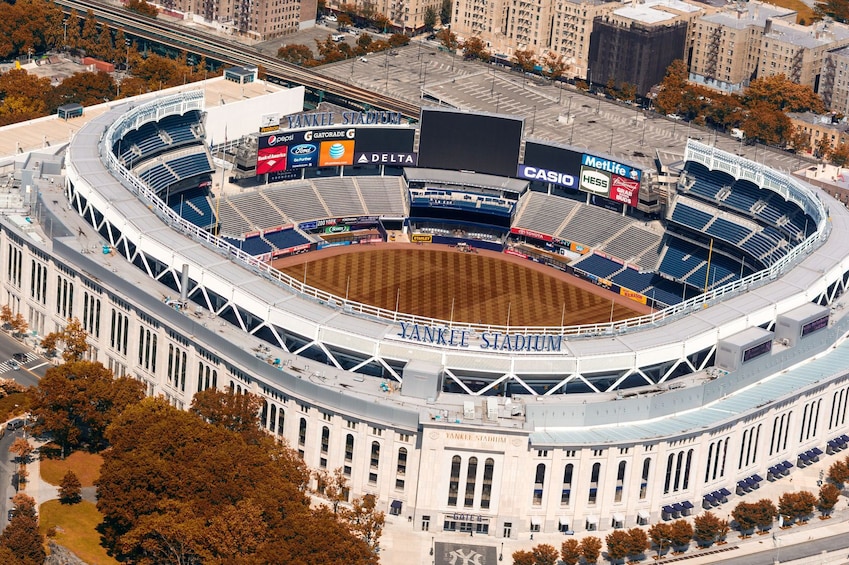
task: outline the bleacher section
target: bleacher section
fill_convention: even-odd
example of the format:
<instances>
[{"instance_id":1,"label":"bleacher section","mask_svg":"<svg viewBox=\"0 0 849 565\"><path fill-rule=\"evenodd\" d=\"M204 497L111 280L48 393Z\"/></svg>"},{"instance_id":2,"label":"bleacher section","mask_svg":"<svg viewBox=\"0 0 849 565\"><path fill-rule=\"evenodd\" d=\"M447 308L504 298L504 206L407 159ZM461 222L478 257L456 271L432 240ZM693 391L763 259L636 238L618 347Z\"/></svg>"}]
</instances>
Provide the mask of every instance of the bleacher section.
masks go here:
<instances>
[{"instance_id":1,"label":"bleacher section","mask_svg":"<svg viewBox=\"0 0 849 565\"><path fill-rule=\"evenodd\" d=\"M734 179L729 175L717 171L712 172L699 163L693 162L688 162L685 167L686 174L690 179L695 181L689 189L690 193L700 196L708 200L715 201L719 192L726 186L730 186Z\"/></svg>"},{"instance_id":2,"label":"bleacher section","mask_svg":"<svg viewBox=\"0 0 849 565\"><path fill-rule=\"evenodd\" d=\"M525 197L524 205L513 223L514 227L528 229L549 235L556 235L565 219L570 216L580 203L560 197L537 192L529 192Z\"/></svg>"},{"instance_id":3,"label":"bleacher section","mask_svg":"<svg viewBox=\"0 0 849 565\"><path fill-rule=\"evenodd\" d=\"M602 249L605 253L619 258L628 263L638 263L640 258L649 251L658 249L662 236L632 224L605 244ZM650 268L657 262L652 258Z\"/></svg>"},{"instance_id":4,"label":"bleacher section","mask_svg":"<svg viewBox=\"0 0 849 565\"><path fill-rule=\"evenodd\" d=\"M209 174L214 171L205 152L200 152L181 156L176 158L167 160L166 163L179 179L185 179L202 174Z\"/></svg>"},{"instance_id":5,"label":"bleacher section","mask_svg":"<svg viewBox=\"0 0 849 565\"><path fill-rule=\"evenodd\" d=\"M713 215L697 208L691 203L689 203L681 197L675 204L671 216L671 220L696 230L702 230L712 219Z\"/></svg>"},{"instance_id":6,"label":"bleacher section","mask_svg":"<svg viewBox=\"0 0 849 565\"><path fill-rule=\"evenodd\" d=\"M353 180L359 189L369 215L382 215L400 217L407 214L404 195L407 190L403 185L403 177L384 177L372 176L370 177L357 177Z\"/></svg>"},{"instance_id":7,"label":"bleacher section","mask_svg":"<svg viewBox=\"0 0 849 565\"><path fill-rule=\"evenodd\" d=\"M601 278L608 278L615 273L623 269L624 265L596 254L590 254L573 265L576 268L595 275Z\"/></svg>"},{"instance_id":8,"label":"bleacher section","mask_svg":"<svg viewBox=\"0 0 849 565\"><path fill-rule=\"evenodd\" d=\"M262 235L263 237L275 250L286 249L300 245L310 243L310 241L294 229L288 229Z\"/></svg>"},{"instance_id":9,"label":"bleacher section","mask_svg":"<svg viewBox=\"0 0 849 565\"><path fill-rule=\"evenodd\" d=\"M689 274L707 261L707 250L689 242L670 236L666 242L666 249L658 269L661 272L677 280L685 280Z\"/></svg>"},{"instance_id":10,"label":"bleacher section","mask_svg":"<svg viewBox=\"0 0 849 565\"><path fill-rule=\"evenodd\" d=\"M245 233L253 230L250 221L234 206L230 200L225 198L216 204L218 212L220 229L220 233L232 236L239 236Z\"/></svg>"},{"instance_id":11,"label":"bleacher section","mask_svg":"<svg viewBox=\"0 0 849 565\"><path fill-rule=\"evenodd\" d=\"M611 280L622 287L638 292L641 292L650 286L655 275L653 272L640 272L634 269L626 268L612 277Z\"/></svg>"},{"instance_id":12,"label":"bleacher section","mask_svg":"<svg viewBox=\"0 0 849 565\"><path fill-rule=\"evenodd\" d=\"M128 133L114 145L113 152L127 167L132 168L165 151L189 144L199 143L203 139L194 132L201 133L201 115L199 111L193 110L181 116L177 115L167 116L158 122L149 122Z\"/></svg>"},{"instance_id":13,"label":"bleacher section","mask_svg":"<svg viewBox=\"0 0 849 565\"><path fill-rule=\"evenodd\" d=\"M215 216L209 201L207 188L196 188L181 192L179 195L172 195L168 204L170 208L185 219L202 228L208 228L216 225Z\"/></svg>"},{"instance_id":14,"label":"bleacher section","mask_svg":"<svg viewBox=\"0 0 849 565\"><path fill-rule=\"evenodd\" d=\"M271 202L295 223L322 218L332 217L331 213L324 205L317 194L313 184L298 181L280 186L265 190L264 192Z\"/></svg>"},{"instance_id":15,"label":"bleacher section","mask_svg":"<svg viewBox=\"0 0 849 565\"><path fill-rule=\"evenodd\" d=\"M716 237L737 245L753 232L750 228L730 221L724 218L717 217L708 227L705 232Z\"/></svg>"},{"instance_id":16,"label":"bleacher section","mask_svg":"<svg viewBox=\"0 0 849 565\"><path fill-rule=\"evenodd\" d=\"M598 247L633 222L633 219L615 212L594 206L583 206L578 213L571 216L565 225L557 235L558 237L593 247Z\"/></svg>"},{"instance_id":17,"label":"bleacher section","mask_svg":"<svg viewBox=\"0 0 849 565\"><path fill-rule=\"evenodd\" d=\"M214 170L203 147L199 147L188 154L183 150L177 152L173 155L166 153L157 157L153 164L148 163L136 170L138 176L157 192L165 192L167 188L184 180L206 174L211 174Z\"/></svg>"},{"instance_id":18,"label":"bleacher section","mask_svg":"<svg viewBox=\"0 0 849 565\"><path fill-rule=\"evenodd\" d=\"M314 179L313 183L319 196L323 201L329 210L330 216L337 217L365 215L365 210L357 192L356 187L352 178L342 177L329 177L321 179Z\"/></svg>"},{"instance_id":19,"label":"bleacher section","mask_svg":"<svg viewBox=\"0 0 849 565\"><path fill-rule=\"evenodd\" d=\"M164 163L160 162L146 168L138 171L138 176L150 186L157 193L166 191L167 187L178 182L180 180L172 170Z\"/></svg>"}]
</instances>

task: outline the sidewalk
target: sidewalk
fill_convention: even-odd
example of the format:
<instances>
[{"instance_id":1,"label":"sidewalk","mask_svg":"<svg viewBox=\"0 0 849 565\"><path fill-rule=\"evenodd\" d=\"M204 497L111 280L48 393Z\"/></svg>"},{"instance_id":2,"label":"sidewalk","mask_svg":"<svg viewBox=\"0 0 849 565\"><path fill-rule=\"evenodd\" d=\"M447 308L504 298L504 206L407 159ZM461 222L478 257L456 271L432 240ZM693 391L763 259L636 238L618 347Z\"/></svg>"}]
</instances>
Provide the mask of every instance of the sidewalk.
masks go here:
<instances>
[{"instance_id":1,"label":"sidewalk","mask_svg":"<svg viewBox=\"0 0 849 565\"><path fill-rule=\"evenodd\" d=\"M31 462L26 466L29 473L27 482L24 489L19 491L35 499L37 507L47 501L59 498L58 487L50 484L42 480L40 473L40 457L39 448L47 442L40 442L30 437L29 440L35 448Z\"/></svg>"},{"instance_id":2,"label":"sidewalk","mask_svg":"<svg viewBox=\"0 0 849 565\"><path fill-rule=\"evenodd\" d=\"M408 521L406 516L387 516L385 529L380 541L382 563L389 565L405 563L435 564L435 559L429 552L434 542L462 543L495 547L499 556L503 553L503 560L498 564L512 565L512 553L519 550L531 550L535 545L544 543L553 545L559 551L561 544L568 537L560 533L535 533L532 542L527 534L522 534L522 539L508 539L457 532L413 531L414 524ZM688 551L679 556L668 555L661 561L697 565L709 565L727 559L768 552L776 552L776 542L783 549L794 545L849 532L849 504L842 494L830 520L820 520L818 511L806 525L796 525L784 530L779 529L776 523L768 535L754 535L747 539L740 539L739 532L732 530L727 537L728 544L701 550L692 543ZM774 482L763 481L760 488L743 496L732 495L727 503L712 509L713 513L722 519L730 519L731 512L740 501L753 502L765 498L772 500L777 505L781 494L806 490L818 495L820 470L825 474L832 463L847 454L843 451L832 456L823 455L820 461L801 469L795 467L788 477ZM841 550L832 553L794 561L781 561L797 565L832 565L849 563L849 550ZM596 532L580 532L571 537L579 540L587 536L594 535L602 540L614 530L610 528ZM647 550L645 563L654 562L655 550ZM778 542L771 537L774 531ZM600 558L599 563L610 563ZM631 523L627 528L636 527Z\"/></svg>"}]
</instances>

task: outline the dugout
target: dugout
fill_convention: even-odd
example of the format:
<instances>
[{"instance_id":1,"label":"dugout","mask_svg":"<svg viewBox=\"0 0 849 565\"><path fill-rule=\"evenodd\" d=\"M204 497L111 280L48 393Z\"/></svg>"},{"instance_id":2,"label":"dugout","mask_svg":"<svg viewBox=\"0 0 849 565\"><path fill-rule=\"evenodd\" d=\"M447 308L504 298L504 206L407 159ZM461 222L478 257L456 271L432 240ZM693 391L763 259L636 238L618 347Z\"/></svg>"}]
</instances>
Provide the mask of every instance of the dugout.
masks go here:
<instances>
[{"instance_id":1,"label":"dugout","mask_svg":"<svg viewBox=\"0 0 849 565\"><path fill-rule=\"evenodd\" d=\"M59 106L57 110L57 116L61 119L66 120L82 116L84 111L84 107L80 104L76 103L70 103Z\"/></svg>"},{"instance_id":2,"label":"dugout","mask_svg":"<svg viewBox=\"0 0 849 565\"><path fill-rule=\"evenodd\" d=\"M813 303L807 303L778 317L776 327L776 339L780 340L782 344L790 347L795 346L801 339L829 326L829 308Z\"/></svg>"},{"instance_id":3,"label":"dugout","mask_svg":"<svg viewBox=\"0 0 849 565\"><path fill-rule=\"evenodd\" d=\"M753 327L719 341L716 356L716 366L727 371L735 371L745 364L772 351L772 343L775 333L759 327Z\"/></svg>"}]
</instances>

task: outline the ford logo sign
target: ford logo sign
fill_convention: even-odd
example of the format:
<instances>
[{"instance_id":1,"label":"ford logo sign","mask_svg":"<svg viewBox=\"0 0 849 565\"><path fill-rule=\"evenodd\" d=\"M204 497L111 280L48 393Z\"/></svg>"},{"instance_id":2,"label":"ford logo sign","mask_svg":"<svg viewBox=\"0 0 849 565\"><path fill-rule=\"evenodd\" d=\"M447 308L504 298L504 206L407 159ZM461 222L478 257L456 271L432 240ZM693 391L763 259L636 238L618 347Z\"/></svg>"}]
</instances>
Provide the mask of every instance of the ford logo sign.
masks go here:
<instances>
[{"instance_id":1,"label":"ford logo sign","mask_svg":"<svg viewBox=\"0 0 849 565\"><path fill-rule=\"evenodd\" d=\"M309 144L301 144L296 146L295 146L290 149L290 154L298 156L304 156L309 155L316 152L317 149L315 145Z\"/></svg>"}]
</instances>

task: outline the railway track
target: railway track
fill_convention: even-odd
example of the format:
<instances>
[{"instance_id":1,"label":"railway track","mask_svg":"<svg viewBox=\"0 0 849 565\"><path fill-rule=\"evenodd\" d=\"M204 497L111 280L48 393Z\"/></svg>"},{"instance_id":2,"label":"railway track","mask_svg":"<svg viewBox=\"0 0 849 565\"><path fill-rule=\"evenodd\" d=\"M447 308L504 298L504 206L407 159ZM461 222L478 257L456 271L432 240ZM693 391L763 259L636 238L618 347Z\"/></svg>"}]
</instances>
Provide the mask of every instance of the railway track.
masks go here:
<instances>
[{"instance_id":1,"label":"railway track","mask_svg":"<svg viewBox=\"0 0 849 565\"><path fill-rule=\"evenodd\" d=\"M245 44L230 39L190 32L184 27L174 23L143 17L120 7L96 0L56 0L56 4L68 12L75 8L80 15L92 10L98 21L107 23L111 27L123 27L126 33L153 41L178 50L182 50L230 65L261 65L270 78L292 84L303 85L309 89L328 94L353 103L363 109L372 108L399 112L407 118L419 120L420 106L330 78L262 53Z\"/></svg>"}]
</instances>

